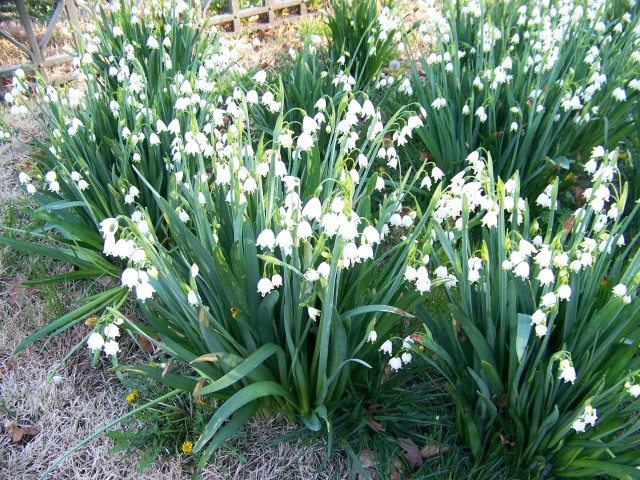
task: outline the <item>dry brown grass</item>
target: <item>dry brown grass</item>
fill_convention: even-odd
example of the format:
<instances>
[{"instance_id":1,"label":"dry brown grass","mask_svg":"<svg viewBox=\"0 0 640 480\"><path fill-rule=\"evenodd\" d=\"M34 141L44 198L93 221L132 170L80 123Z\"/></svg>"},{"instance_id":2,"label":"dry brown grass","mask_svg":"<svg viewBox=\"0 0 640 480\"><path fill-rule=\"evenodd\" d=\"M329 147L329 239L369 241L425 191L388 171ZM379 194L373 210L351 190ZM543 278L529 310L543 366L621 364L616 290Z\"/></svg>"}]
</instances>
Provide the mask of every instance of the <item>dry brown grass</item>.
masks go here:
<instances>
[{"instance_id":1,"label":"dry brown grass","mask_svg":"<svg viewBox=\"0 0 640 480\"><path fill-rule=\"evenodd\" d=\"M13 350L23 338L51 320L42 292L23 292L15 303L9 299L10 280L0 274L0 289L3 300L0 304L0 385L0 416L3 425L9 420L21 426L38 428L39 432L29 443L13 443L8 432L0 433L0 478L35 479L60 455L80 441L126 412L129 408L123 398L125 390L116 377L102 366L92 370L86 350L82 348L57 373L60 383L47 383L47 378L67 351L83 339L90 329L82 324L48 341L28 348L16 357L11 356ZM255 419L247 424L242 433L232 444L247 460L243 463L223 449L203 472L203 478L212 480L235 479L330 479L347 478L345 461L338 456L320 471L326 448L322 443L310 446L295 442L269 443L295 428L280 419L267 420ZM158 460L140 474L134 474L138 464L139 455L126 458L119 454L107 454L113 443L105 436L100 436L60 464L50 476L56 479L112 479L133 478L155 480L188 478L181 465L181 458L177 456ZM79 294L70 284L65 291L65 299L69 300Z\"/></svg>"}]
</instances>

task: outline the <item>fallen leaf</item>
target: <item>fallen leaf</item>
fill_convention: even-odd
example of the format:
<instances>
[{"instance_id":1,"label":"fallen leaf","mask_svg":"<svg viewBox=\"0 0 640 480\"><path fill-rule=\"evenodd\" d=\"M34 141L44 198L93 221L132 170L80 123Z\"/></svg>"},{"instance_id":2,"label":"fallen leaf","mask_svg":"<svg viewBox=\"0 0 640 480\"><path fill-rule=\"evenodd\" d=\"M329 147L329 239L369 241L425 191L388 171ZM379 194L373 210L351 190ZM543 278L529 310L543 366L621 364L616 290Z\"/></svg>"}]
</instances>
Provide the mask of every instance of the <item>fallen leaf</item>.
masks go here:
<instances>
[{"instance_id":1,"label":"fallen leaf","mask_svg":"<svg viewBox=\"0 0 640 480\"><path fill-rule=\"evenodd\" d=\"M5 419L4 427L5 431L6 431L11 434L14 430L18 428L18 424L15 421L7 419L6 421Z\"/></svg>"},{"instance_id":2,"label":"fallen leaf","mask_svg":"<svg viewBox=\"0 0 640 480\"><path fill-rule=\"evenodd\" d=\"M357 478L360 480L377 480L377 473L375 469L375 466L378 461L378 459L372 451L368 450L362 450L359 455L359 460L364 472L359 469Z\"/></svg>"},{"instance_id":3,"label":"fallen leaf","mask_svg":"<svg viewBox=\"0 0 640 480\"><path fill-rule=\"evenodd\" d=\"M4 362L0 365L0 375L3 375L8 373L12 368L14 363L13 358L9 358Z\"/></svg>"},{"instance_id":4,"label":"fallen leaf","mask_svg":"<svg viewBox=\"0 0 640 480\"><path fill-rule=\"evenodd\" d=\"M115 284L117 280L113 277L109 276L103 276L98 279L100 283L103 287L107 288Z\"/></svg>"},{"instance_id":5,"label":"fallen leaf","mask_svg":"<svg viewBox=\"0 0 640 480\"><path fill-rule=\"evenodd\" d=\"M414 333L410 335L410 338L417 344L421 344L424 342L424 338L419 334L418 333Z\"/></svg>"},{"instance_id":6,"label":"fallen leaf","mask_svg":"<svg viewBox=\"0 0 640 480\"><path fill-rule=\"evenodd\" d=\"M138 342L141 349L150 354L154 354L155 352L155 348L151 341L145 336L142 336L138 337Z\"/></svg>"},{"instance_id":7,"label":"fallen leaf","mask_svg":"<svg viewBox=\"0 0 640 480\"><path fill-rule=\"evenodd\" d=\"M359 460L363 468L370 468L374 466L377 459L375 458L375 454L370 450L362 450L359 455Z\"/></svg>"},{"instance_id":8,"label":"fallen leaf","mask_svg":"<svg viewBox=\"0 0 640 480\"><path fill-rule=\"evenodd\" d=\"M584 194L584 190L581 186L577 185L573 185L569 187L569 189L574 197L576 202L576 206L579 208L584 204L585 200Z\"/></svg>"},{"instance_id":9,"label":"fallen leaf","mask_svg":"<svg viewBox=\"0 0 640 480\"><path fill-rule=\"evenodd\" d=\"M167 361L164 366L162 374L162 378L164 378L169 370L169 367L170 363L171 362Z\"/></svg>"},{"instance_id":10,"label":"fallen leaf","mask_svg":"<svg viewBox=\"0 0 640 480\"><path fill-rule=\"evenodd\" d=\"M405 478L404 473L404 469L401 460L395 455L392 459L390 480L402 480Z\"/></svg>"},{"instance_id":11,"label":"fallen leaf","mask_svg":"<svg viewBox=\"0 0 640 480\"><path fill-rule=\"evenodd\" d=\"M206 406L207 404L203 397L202 396L197 394L197 393L204 385L204 383L208 380L205 378L201 378L197 383L194 389L194 393L196 402L200 405L202 406Z\"/></svg>"},{"instance_id":12,"label":"fallen leaf","mask_svg":"<svg viewBox=\"0 0 640 480\"><path fill-rule=\"evenodd\" d=\"M95 327L98 322L100 318L98 315L91 315L85 320L85 324L90 327L93 328Z\"/></svg>"},{"instance_id":13,"label":"fallen leaf","mask_svg":"<svg viewBox=\"0 0 640 480\"><path fill-rule=\"evenodd\" d=\"M384 370L383 375L381 379L381 384L396 375L397 371L390 367L389 363L387 363Z\"/></svg>"},{"instance_id":14,"label":"fallen leaf","mask_svg":"<svg viewBox=\"0 0 640 480\"><path fill-rule=\"evenodd\" d=\"M435 445L427 445L421 449L420 453L423 459L430 458L443 454L449 451L449 447L445 446L443 447L439 447Z\"/></svg>"},{"instance_id":15,"label":"fallen leaf","mask_svg":"<svg viewBox=\"0 0 640 480\"><path fill-rule=\"evenodd\" d=\"M495 398L494 402L499 409L503 410L507 407L508 403L508 398L506 394L503 394L500 398L500 399Z\"/></svg>"},{"instance_id":16,"label":"fallen leaf","mask_svg":"<svg viewBox=\"0 0 640 480\"><path fill-rule=\"evenodd\" d=\"M40 431L37 427L19 426L17 422L10 420L6 420L4 425L4 429L11 437L11 441L14 443L26 443L32 440Z\"/></svg>"},{"instance_id":17,"label":"fallen leaf","mask_svg":"<svg viewBox=\"0 0 640 480\"><path fill-rule=\"evenodd\" d=\"M410 466L414 469L420 467L423 463L423 459L420 448L409 438L398 438L397 441L401 448L405 451L405 455Z\"/></svg>"},{"instance_id":18,"label":"fallen leaf","mask_svg":"<svg viewBox=\"0 0 640 480\"><path fill-rule=\"evenodd\" d=\"M81 363L76 363L75 366L76 370L81 373L86 373L90 371L91 369L91 363L85 362Z\"/></svg>"},{"instance_id":19,"label":"fallen leaf","mask_svg":"<svg viewBox=\"0 0 640 480\"><path fill-rule=\"evenodd\" d=\"M12 303L18 306L22 305L24 303L23 301L29 292L29 288L21 284L28 279L21 274L18 274L8 282L7 297Z\"/></svg>"},{"instance_id":20,"label":"fallen leaf","mask_svg":"<svg viewBox=\"0 0 640 480\"><path fill-rule=\"evenodd\" d=\"M378 408L382 406L381 404L373 404L368 407L369 413L367 419L370 425L376 430L380 432L385 431L384 427L380 423L375 420L375 412Z\"/></svg>"},{"instance_id":21,"label":"fallen leaf","mask_svg":"<svg viewBox=\"0 0 640 480\"><path fill-rule=\"evenodd\" d=\"M30 441L39 433L39 429L32 427L25 427L21 428L17 428L12 434L12 443L18 443L22 441L26 443Z\"/></svg>"},{"instance_id":22,"label":"fallen leaf","mask_svg":"<svg viewBox=\"0 0 640 480\"><path fill-rule=\"evenodd\" d=\"M568 236L573 226L575 219L574 215L571 215L566 221L564 224L564 230L565 236Z\"/></svg>"},{"instance_id":23,"label":"fallen leaf","mask_svg":"<svg viewBox=\"0 0 640 480\"><path fill-rule=\"evenodd\" d=\"M420 153L420 161L423 162L430 162L433 160L433 156L431 153L431 152L426 151Z\"/></svg>"}]
</instances>

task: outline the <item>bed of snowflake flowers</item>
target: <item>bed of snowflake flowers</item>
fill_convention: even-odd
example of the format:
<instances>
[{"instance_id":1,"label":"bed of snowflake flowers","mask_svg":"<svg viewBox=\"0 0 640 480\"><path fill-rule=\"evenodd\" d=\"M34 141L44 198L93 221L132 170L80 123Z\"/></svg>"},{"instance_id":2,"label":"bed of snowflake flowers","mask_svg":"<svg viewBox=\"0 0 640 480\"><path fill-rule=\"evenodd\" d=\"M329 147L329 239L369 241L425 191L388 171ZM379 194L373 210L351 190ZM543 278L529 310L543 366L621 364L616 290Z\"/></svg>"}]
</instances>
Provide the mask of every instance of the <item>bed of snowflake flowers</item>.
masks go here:
<instances>
[{"instance_id":1,"label":"bed of snowflake flowers","mask_svg":"<svg viewBox=\"0 0 640 480\"><path fill-rule=\"evenodd\" d=\"M31 171L20 172L18 180L40 208L59 247L46 251L77 266L77 280L102 275L118 278L118 285L91 298L86 307L30 340L99 314L86 340L90 356L111 358L119 371L144 375L180 392L224 398L194 446L201 464L254 413L284 412L316 431L332 423L328 407L364 380L432 365L446 381L457 410L457 433L478 460L506 451L502 464L535 477L608 475L637 479L640 321L637 198L631 198L620 163L634 157L626 136L602 136L597 129L604 116L627 135L640 80L637 6L600 1L507 2L518 15L513 31L504 32L489 21L501 8L474 1L448 6L480 28L479 44L461 44L456 24L445 15L408 32L393 11L386 8L364 43L372 57L389 39L412 59L411 45L436 42L432 51L413 63L413 75L380 73L370 85L358 85L358 67L347 54L330 61L318 81L327 86L310 111L283 109L290 97L277 72L239 67L238 60L253 47L200 28L199 4L145 1L136 6L124 1L110 4L81 36L74 81L56 90L37 77L33 86L19 70L6 97L13 115L40 114L48 137ZM153 365L118 366L123 346L142 336L182 367L162 370ZM574 156L571 177L579 186L565 215L567 181L547 166L548 156L580 151L575 142L589 144L588 158ZM611 62L609 44L629 47L630 69ZM593 45L566 45L565 33L584 26ZM528 148L537 144L538 127L554 139L543 155ZM413 96L417 102L390 111L386 96ZM126 318L121 308L129 297L137 301L141 319ZM410 146L431 151L425 162L416 162ZM576 67L565 52L587 51ZM323 39L313 38L313 55L323 55ZM470 84L453 89L451 81L462 78ZM426 301L437 290L442 301ZM14 247L28 249L28 243L11 242ZM556 76L571 69L573 78Z\"/></svg>"}]
</instances>

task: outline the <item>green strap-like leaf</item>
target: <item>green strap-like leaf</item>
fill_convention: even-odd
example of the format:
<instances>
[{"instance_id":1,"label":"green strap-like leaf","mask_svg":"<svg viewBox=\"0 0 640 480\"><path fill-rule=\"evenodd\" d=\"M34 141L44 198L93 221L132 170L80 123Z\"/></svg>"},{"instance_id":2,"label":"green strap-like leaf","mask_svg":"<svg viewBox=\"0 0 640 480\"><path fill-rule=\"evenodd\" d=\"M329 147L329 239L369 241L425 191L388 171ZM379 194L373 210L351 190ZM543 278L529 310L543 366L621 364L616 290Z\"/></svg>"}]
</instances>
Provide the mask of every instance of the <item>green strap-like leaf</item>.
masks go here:
<instances>
[{"instance_id":1,"label":"green strap-like leaf","mask_svg":"<svg viewBox=\"0 0 640 480\"><path fill-rule=\"evenodd\" d=\"M516 351L517 357L519 361L521 360L526 348L531 331L531 316L529 315L519 313L518 316L516 334Z\"/></svg>"},{"instance_id":2,"label":"green strap-like leaf","mask_svg":"<svg viewBox=\"0 0 640 480\"><path fill-rule=\"evenodd\" d=\"M571 471L563 472L558 472L559 476L570 476L576 478L576 473L580 473L583 478L606 474L622 479L637 479L639 476L638 469L632 466L622 465L608 461L604 461L584 459L576 459L571 464Z\"/></svg>"},{"instance_id":3,"label":"green strap-like leaf","mask_svg":"<svg viewBox=\"0 0 640 480\"><path fill-rule=\"evenodd\" d=\"M201 456L198 465L198 470L202 469L207 461L217 448L219 448L223 443L237 432L244 424L250 418L254 415L260 403L255 400L240 408L229 422L223 427L217 433Z\"/></svg>"},{"instance_id":4,"label":"green strap-like leaf","mask_svg":"<svg viewBox=\"0 0 640 480\"><path fill-rule=\"evenodd\" d=\"M488 363L482 360L481 364L490 389L492 394L500 396L504 393L504 387L501 379L498 373L494 367Z\"/></svg>"},{"instance_id":5,"label":"green strap-like leaf","mask_svg":"<svg viewBox=\"0 0 640 480\"><path fill-rule=\"evenodd\" d=\"M14 355L18 354L28 346L52 332L56 331L60 332L67 329L91 315L104 309L108 306L119 303L129 293L125 287L115 287L95 297L88 303L60 317L39 330L28 337L19 344L14 351Z\"/></svg>"},{"instance_id":6,"label":"green strap-like leaf","mask_svg":"<svg viewBox=\"0 0 640 480\"><path fill-rule=\"evenodd\" d=\"M213 437L227 419L242 407L260 398L267 396L279 396L283 397L292 404L296 404L295 400L279 383L267 381L251 384L236 393L219 408L209 422L207 426L195 445L194 450L196 452L200 451Z\"/></svg>"},{"instance_id":7,"label":"green strap-like leaf","mask_svg":"<svg viewBox=\"0 0 640 480\"><path fill-rule=\"evenodd\" d=\"M261 347L250 355L246 360L239 364L222 377L211 384L199 390L199 395L205 395L219 391L232 385L254 371L260 365L269 357L277 353L282 348L274 344L268 344ZM214 354L199 357L191 362L207 361L211 361L211 356L217 356Z\"/></svg>"},{"instance_id":8,"label":"green strap-like leaf","mask_svg":"<svg viewBox=\"0 0 640 480\"><path fill-rule=\"evenodd\" d=\"M368 305L366 306L358 307L350 310L346 312L342 313L341 317L343 320L349 317L353 317L364 314L369 313L373 313L384 312L397 314L407 318L414 318L414 316L405 311L395 307L388 305Z\"/></svg>"},{"instance_id":9,"label":"green strap-like leaf","mask_svg":"<svg viewBox=\"0 0 640 480\"><path fill-rule=\"evenodd\" d=\"M454 304L450 304L450 308L456 321L458 321L462 329L469 338L474 349L480 359L485 361L494 366L495 366L495 359L491 348L482 333L473 323L464 312L464 311Z\"/></svg>"},{"instance_id":10,"label":"green strap-like leaf","mask_svg":"<svg viewBox=\"0 0 640 480\"><path fill-rule=\"evenodd\" d=\"M187 392L193 392L198 382L192 378L170 372L163 372L163 369L144 365L132 365L130 366L121 366L114 369L117 371L130 373L134 373L145 376L170 387L171 388ZM199 390L197 394L201 394Z\"/></svg>"}]
</instances>

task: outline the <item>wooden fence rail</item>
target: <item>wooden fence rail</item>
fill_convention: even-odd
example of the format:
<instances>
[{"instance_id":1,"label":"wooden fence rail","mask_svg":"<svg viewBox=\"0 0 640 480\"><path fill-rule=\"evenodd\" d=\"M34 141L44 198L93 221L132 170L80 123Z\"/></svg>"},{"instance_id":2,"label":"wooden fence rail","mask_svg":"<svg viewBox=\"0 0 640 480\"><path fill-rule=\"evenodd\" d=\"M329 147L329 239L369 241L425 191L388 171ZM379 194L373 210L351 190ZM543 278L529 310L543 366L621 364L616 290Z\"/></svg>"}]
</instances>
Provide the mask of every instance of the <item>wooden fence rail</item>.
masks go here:
<instances>
[{"instance_id":1,"label":"wooden fence rail","mask_svg":"<svg viewBox=\"0 0 640 480\"><path fill-rule=\"evenodd\" d=\"M26 34L27 41L26 45L13 37L10 33L0 28L0 37L5 39L28 56L29 60L27 63L4 66L0 66L0 94L4 91L2 77L10 75L19 68L39 70L41 74L46 76L45 68L70 62L71 58L68 54L62 54L46 57L45 51L57 24L61 21L65 11L73 28L80 30L79 10L74 0L58 0L56 7L47 25L45 32L39 41L37 37L24 0L14 0L19 14L21 24ZM242 28L242 19L258 16L262 18L264 23L271 25L278 23L276 12L284 9L297 8L300 14L287 19L294 19L307 13L307 0L262 0L263 6L252 7L240 9L238 0L229 0L227 13L213 15L208 22L213 25L231 24L233 32L239 32ZM202 5L203 12L207 10L210 0L205 0Z\"/></svg>"},{"instance_id":2,"label":"wooden fence rail","mask_svg":"<svg viewBox=\"0 0 640 480\"><path fill-rule=\"evenodd\" d=\"M228 12L221 14L212 16L208 22L214 25L218 25L227 23L232 24L233 32L239 32L242 28L241 19L257 16L266 17L266 23L272 25L278 22L276 15L277 11L290 8L295 8L299 9L299 16L303 16L307 14L307 0L263 0L263 5L259 6L240 9L238 0L229 0ZM204 9L209 4L208 0L203 7Z\"/></svg>"}]
</instances>

